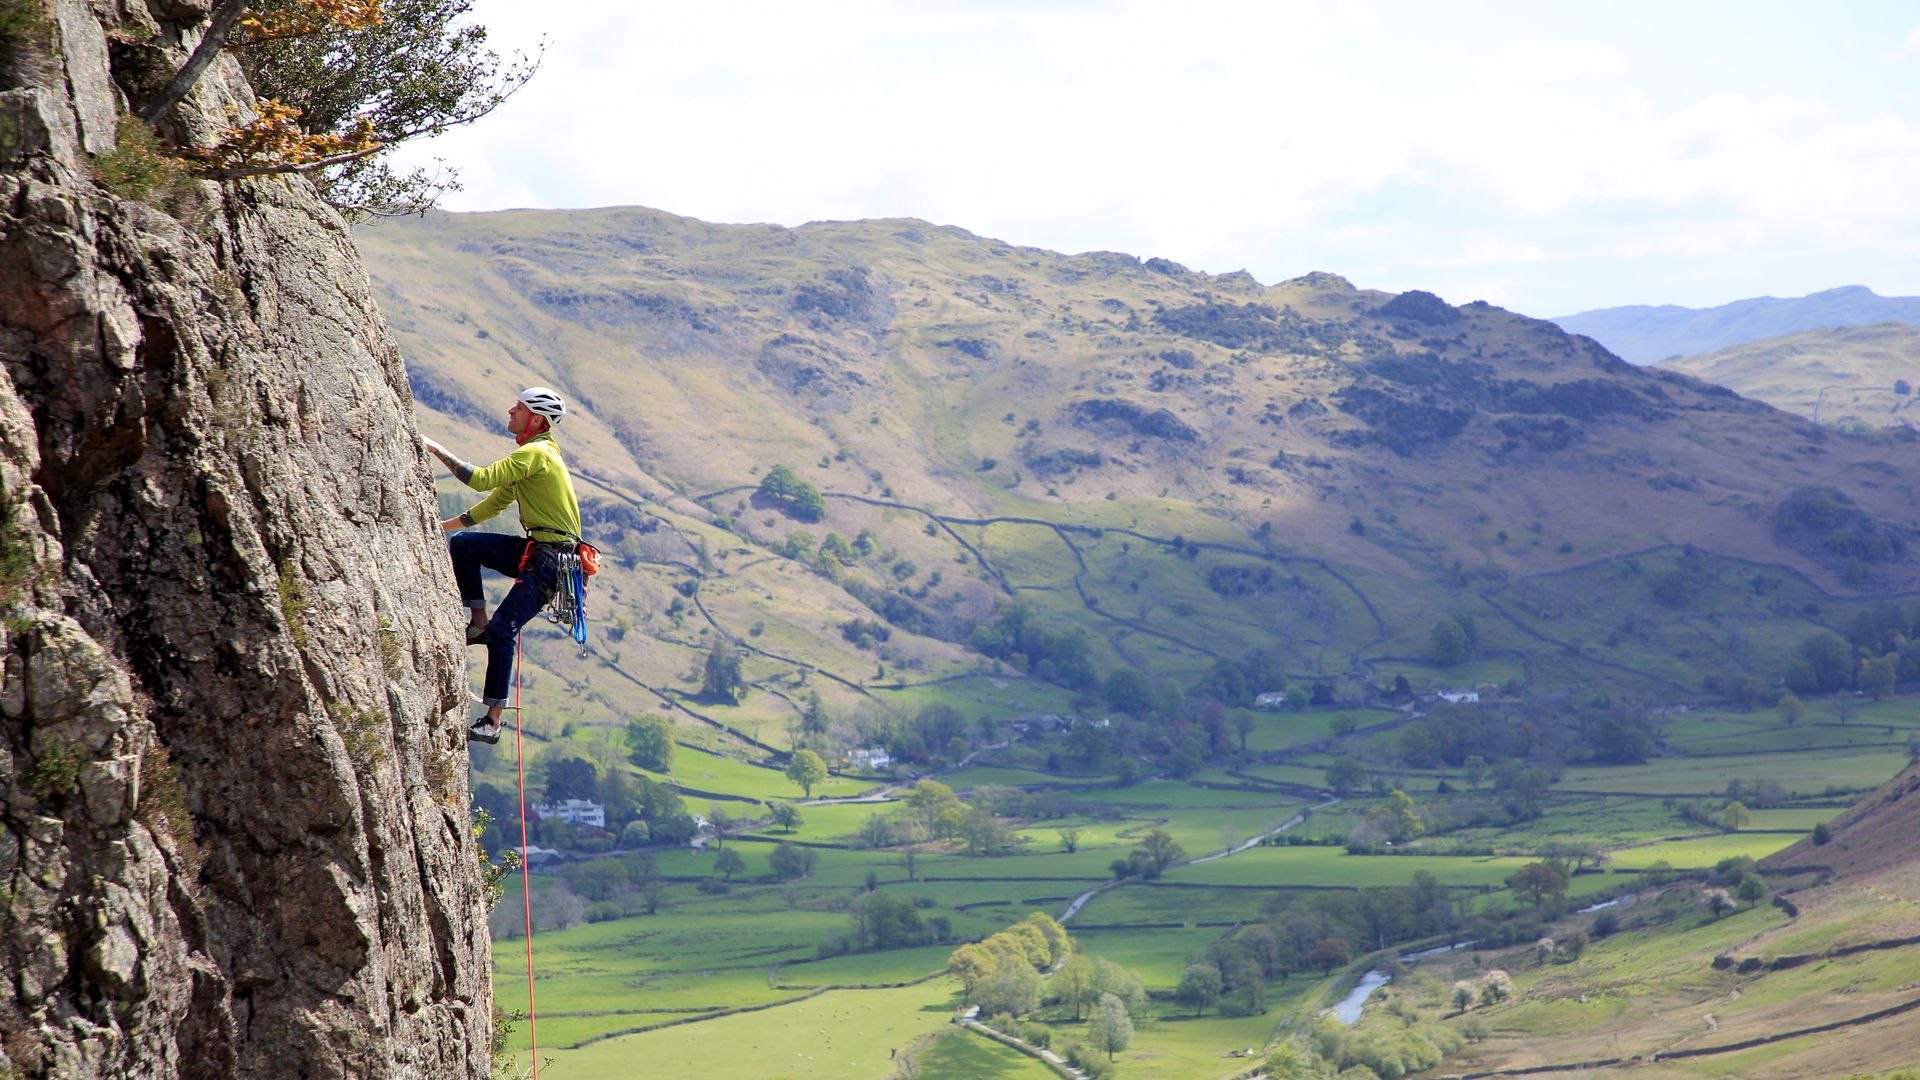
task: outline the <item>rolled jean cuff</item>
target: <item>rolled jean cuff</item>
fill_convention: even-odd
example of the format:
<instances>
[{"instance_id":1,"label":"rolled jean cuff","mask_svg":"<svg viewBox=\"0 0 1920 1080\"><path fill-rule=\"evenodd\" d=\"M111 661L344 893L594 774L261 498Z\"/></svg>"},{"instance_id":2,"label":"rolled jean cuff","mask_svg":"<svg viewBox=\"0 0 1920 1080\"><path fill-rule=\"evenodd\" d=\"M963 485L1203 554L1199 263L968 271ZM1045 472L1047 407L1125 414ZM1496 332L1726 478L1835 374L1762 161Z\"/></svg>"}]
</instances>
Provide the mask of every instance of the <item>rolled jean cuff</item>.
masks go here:
<instances>
[{"instance_id":1,"label":"rolled jean cuff","mask_svg":"<svg viewBox=\"0 0 1920 1080\"><path fill-rule=\"evenodd\" d=\"M476 599L463 599L462 604L465 608L483 610L484 612L485 606L485 602L484 598L478 598Z\"/></svg>"},{"instance_id":2,"label":"rolled jean cuff","mask_svg":"<svg viewBox=\"0 0 1920 1080\"><path fill-rule=\"evenodd\" d=\"M508 704L508 699L504 698L495 699L490 697L485 697L482 702L487 708L500 707L505 708Z\"/></svg>"}]
</instances>

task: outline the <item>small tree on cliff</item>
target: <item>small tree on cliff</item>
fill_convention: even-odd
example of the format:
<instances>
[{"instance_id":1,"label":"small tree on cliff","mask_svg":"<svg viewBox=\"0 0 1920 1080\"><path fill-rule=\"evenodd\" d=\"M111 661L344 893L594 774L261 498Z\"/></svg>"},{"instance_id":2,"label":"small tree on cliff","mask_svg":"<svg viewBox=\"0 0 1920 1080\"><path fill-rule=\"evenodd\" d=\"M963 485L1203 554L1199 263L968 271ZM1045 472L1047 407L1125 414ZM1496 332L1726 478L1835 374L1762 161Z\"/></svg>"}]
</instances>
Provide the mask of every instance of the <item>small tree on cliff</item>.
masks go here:
<instances>
[{"instance_id":1,"label":"small tree on cliff","mask_svg":"<svg viewBox=\"0 0 1920 1080\"><path fill-rule=\"evenodd\" d=\"M137 111L147 124L162 120L193 88L223 49L235 53L258 96L255 117L226 130L213 146L182 148L181 153L201 175L220 179L280 173L308 174L325 198L349 218L425 212L441 194L459 187L453 170L395 172L385 158L399 144L473 122L499 106L537 72L540 55L504 58L485 48L486 27L457 24L473 7L473 0L219 0L209 12L199 46L166 86Z\"/></svg>"}]
</instances>

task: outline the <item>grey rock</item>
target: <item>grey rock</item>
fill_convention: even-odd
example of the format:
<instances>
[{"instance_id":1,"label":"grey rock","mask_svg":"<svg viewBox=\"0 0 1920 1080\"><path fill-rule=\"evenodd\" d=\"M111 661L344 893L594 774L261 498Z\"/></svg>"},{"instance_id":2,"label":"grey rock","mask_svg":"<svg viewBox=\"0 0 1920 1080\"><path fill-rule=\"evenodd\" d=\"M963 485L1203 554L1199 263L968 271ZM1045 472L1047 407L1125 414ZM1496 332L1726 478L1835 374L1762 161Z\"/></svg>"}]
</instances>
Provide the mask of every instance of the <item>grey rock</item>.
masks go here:
<instances>
[{"instance_id":1,"label":"grey rock","mask_svg":"<svg viewBox=\"0 0 1920 1080\"><path fill-rule=\"evenodd\" d=\"M100 20L83 0L54 0L53 9L62 58L79 123L79 141L87 153L97 154L110 152L116 144L119 97L111 79L105 32Z\"/></svg>"},{"instance_id":2,"label":"grey rock","mask_svg":"<svg viewBox=\"0 0 1920 1080\"><path fill-rule=\"evenodd\" d=\"M108 64L107 31L135 27L176 65L198 32L188 21L205 3L55 0L55 55L0 92L0 625L0 875L8 887L0 929L0 1074L23 1077L482 1077L490 1069L487 912L467 810L460 618L404 372L343 223L297 178L204 185L206 205L182 221L97 186L83 154L110 151L125 96ZM220 130L226 104L251 100L236 66L224 59L167 124L177 138ZM383 621L408 645L396 663L381 656Z\"/></svg>"}]
</instances>

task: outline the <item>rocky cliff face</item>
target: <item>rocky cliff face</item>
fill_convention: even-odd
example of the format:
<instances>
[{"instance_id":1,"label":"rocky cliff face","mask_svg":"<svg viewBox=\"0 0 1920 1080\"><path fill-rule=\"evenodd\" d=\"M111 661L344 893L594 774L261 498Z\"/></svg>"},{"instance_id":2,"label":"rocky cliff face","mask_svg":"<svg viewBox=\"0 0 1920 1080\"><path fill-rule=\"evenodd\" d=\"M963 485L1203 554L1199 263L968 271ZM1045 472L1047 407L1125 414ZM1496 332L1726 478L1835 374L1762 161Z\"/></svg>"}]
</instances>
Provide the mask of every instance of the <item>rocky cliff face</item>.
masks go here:
<instances>
[{"instance_id":1,"label":"rocky cliff face","mask_svg":"<svg viewBox=\"0 0 1920 1080\"><path fill-rule=\"evenodd\" d=\"M0 1053L0 1076L457 1077L486 1074L491 1024L484 895L468 819L461 700L457 614L403 372L344 226L299 179L170 184L164 198L98 177L129 102L186 55L206 0L0 0L0 512ZM184 140L206 136L249 91L225 60L162 131Z\"/></svg>"}]
</instances>

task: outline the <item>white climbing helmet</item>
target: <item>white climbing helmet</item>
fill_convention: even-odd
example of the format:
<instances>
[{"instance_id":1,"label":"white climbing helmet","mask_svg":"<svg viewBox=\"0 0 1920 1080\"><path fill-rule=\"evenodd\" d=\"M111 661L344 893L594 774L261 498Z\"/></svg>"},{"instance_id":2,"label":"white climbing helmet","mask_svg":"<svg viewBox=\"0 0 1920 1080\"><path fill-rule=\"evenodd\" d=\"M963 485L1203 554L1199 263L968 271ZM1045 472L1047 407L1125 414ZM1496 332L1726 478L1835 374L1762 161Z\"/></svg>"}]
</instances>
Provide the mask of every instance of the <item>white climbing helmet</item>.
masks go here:
<instances>
[{"instance_id":1,"label":"white climbing helmet","mask_svg":"<svg viewBox=\"0 0 1920 1080\"><path fill-rule=\"evenodd\" d=\"M535 386L522 391L518 399L534 413L545 418L550 425L557 425L564 417L566 410L565 402L558 393L547 387Z\"/></svg>"}]
</instances>

